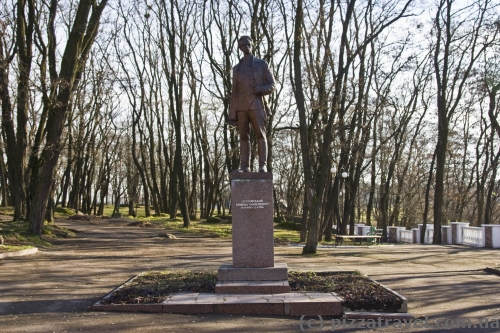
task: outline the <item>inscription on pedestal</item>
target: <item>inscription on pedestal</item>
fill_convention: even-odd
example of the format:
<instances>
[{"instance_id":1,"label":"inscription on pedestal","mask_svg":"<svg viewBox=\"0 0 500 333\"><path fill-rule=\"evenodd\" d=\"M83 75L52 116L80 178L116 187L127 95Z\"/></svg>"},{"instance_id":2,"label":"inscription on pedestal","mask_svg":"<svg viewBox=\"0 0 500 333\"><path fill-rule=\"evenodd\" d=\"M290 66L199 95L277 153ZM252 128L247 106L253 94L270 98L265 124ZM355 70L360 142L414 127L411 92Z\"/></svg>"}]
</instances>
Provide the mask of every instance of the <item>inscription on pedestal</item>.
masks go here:
<instances>
[{"instance_id":1,"label":"inscription on pedestal","mask_svg":"<svg viewBox=\"0 0 500 333\"><path fill-rule=\"evenodd\" d=\"M251 200L243 200L240 202L235 204L236 206L236 208L243 209L262 209L266 207L264 206L268 206L271 204L268 202L264 202L264 200L262 199L258 200L254 200L250 199Z\"/></svg>"},{"instance_id":2,"label":"inscription on pedestal","mask_svg":"<svg viewBox=\"0 0 500 333\"><path fill-rule=\"evenodd\" d=\"M250 268L265 267L274 267L274 262L273 211L273 201L272 174L268 173L246 173L234 174L231 175L232 228L233 262L233 267L246 267Z\"/></svg>"}]
</instances>

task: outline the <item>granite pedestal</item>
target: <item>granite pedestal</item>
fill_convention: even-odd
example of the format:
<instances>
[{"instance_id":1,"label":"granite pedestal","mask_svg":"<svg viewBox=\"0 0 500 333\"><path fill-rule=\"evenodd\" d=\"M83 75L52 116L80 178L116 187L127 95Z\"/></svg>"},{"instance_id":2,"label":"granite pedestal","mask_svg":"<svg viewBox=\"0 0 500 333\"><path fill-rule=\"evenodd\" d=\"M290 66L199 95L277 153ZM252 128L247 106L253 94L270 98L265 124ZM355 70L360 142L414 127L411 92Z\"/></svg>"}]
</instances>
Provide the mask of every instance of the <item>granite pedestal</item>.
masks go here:
<instances>
[{"instance_id":1,"label":"granite pedestal","mask_svg":"<svg viewBox=\"0 0 500 333\"><path fill-rule=\"evenodd\" d=\"M233 267L272 267L274 266L273 205L273 194L272 173L245 173L233 172L231 175L231 198Z\"/></svg>"},{"instance_id":2,"label":"granite pedestal","mask_svg":"<svg viewBox=\"0 0 500 333\"><path fill-rule=\"evenodd\" d=\"M218 283L216 287L216 293L262 293L289 292L287 265L283 264L274 265L274 253L273 216L274 212L273 205L273 194L272 173L232 172L231 177L231 201L232 223L232 252L233 261L232 265L222 265L218 272Z\"/></svg>"}]
</instances>

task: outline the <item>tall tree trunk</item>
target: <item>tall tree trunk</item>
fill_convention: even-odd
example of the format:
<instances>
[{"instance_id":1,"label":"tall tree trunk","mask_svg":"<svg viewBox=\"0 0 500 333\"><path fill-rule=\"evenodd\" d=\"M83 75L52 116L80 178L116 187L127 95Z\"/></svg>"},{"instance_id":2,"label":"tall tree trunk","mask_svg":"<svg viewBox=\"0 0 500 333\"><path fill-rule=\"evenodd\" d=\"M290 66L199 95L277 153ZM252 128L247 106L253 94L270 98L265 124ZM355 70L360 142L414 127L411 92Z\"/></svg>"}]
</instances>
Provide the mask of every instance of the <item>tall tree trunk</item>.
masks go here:
<instances>
[{"instance_id":1,"label":"tall tree trunk","mask_svg":"<svg viewBox=\"0 0 500 333\"><path fill-rule=\"evenodd\" d=\"M500 158L500 152L499 150L492 160L492 173L488 187L486 203L484 213L484 224L491 224L492 220L491 215L492 215L493 197L493 192L496 186L496 179L498 162ZM488 115L491 122L492 132L496 133L498 138L500 139L500 126L497 119L495 115L496 103L496 96L500 89L500 83L496 83L488 93L489 103Z\"/></svg>"},{"instance_id":2,"label":"tall tree trunk","mask_svg":"<svg viewBox=\"0 0 500 333\"><path fill-rule=\"evenodd\" d=\"M294 90L299 116L301 147L304 172L305 187L307 203L307 210L302 210L312 213L310 216L317 217L314 210L318 210L317 194L314 191L314 182L312 172L312 165L309 153L310 152L308 138L307 124L305 102L302 80L301 55L301 46L303 23L303 0L298 0L297 4L295 20L293 54L294 82L295 90ZM315 253L317 246L317 231L318 233L317 221L311 221L311 218L308 218L307 233L307 241L302 253ZM303 218L302 223L302 228L306 227L306 222ZM306 216L310 214L303 214Z\"/></svg>"},{"instance_id":3,"label":"tall tree trunk","mask_svg":"<svg viewBox=\"0 0 500 333\"><path fill-rule=\"evenodd\" d=\"M27 131L28 112L30 91L30 76L32 64L33 50L33 43L35 24L35 2L23 0L17 2L16 9L16 48L18 56L18 68L16 102L17 109L16 116L16 126L12 116L13 111L8 88L8 61L4 41L0 41L0 79L2 102L2 125L5 135L6 150L9 180L12 202L14 206L14 220L24 219L26 216L27 205L26 198L26 193L27 179L25 179L26 167L26 153L28 144Z\"/></svg>"},{"instance_id":4,"label":"tall tree trunk","mask_svg":"<svg viewBox=\"0 0 500 333\"><path fill-rule=\"evenodd\" d=\"M434 153L431 163L427 182L426 187L424 201L424 209L422 221L423 221L423 225L421 229L420 242L421 244L425 243L425 235L428 222L429 203L430 201L430 193L433 176L434 170L434 166L436 158L436 153Z\"/></svg>"},{"instance_id":5,"label":"tall tree trunk","mask_svg":"<svg viewBox=\"0 0 500 333\"><path fill-rule=\"evenodd\" d=\"M41 165L39 181L34 192L29 214L31 232L42 235L45 214L50 194L50 188L54 179L56 167L61 150L61 137L63 128L72 94L78 83L85 65L88 54L97 34L100 18L106 4L108 0L102 0L100 4L96 5L86 1L82 1L78 4L72 28L70 32L61 63L61 69L56 83L59 90L55 103L51 104L47 124L47 134L46 143L41 154ZM51 10L57 11L57 6L52 6ZM55 52L55 46L51 52Z\"/></svg>"}]
</instances>

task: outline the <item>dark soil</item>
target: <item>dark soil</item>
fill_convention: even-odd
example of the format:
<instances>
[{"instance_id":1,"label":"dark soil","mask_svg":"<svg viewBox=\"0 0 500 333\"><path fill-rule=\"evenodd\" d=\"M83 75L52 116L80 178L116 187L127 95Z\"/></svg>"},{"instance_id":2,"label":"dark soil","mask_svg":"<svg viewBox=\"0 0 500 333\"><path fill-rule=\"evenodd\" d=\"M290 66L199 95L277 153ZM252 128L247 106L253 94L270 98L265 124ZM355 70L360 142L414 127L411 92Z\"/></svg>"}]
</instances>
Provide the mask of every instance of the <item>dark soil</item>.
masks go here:
<instances>
[{"instance_id":1,"label":"dark soil","mask_svg":"<svg viewBox=\"0 0 500 333\"><path fill-rule=\"evenodd\" d=\"M352 273L324 272L289 272L289 282L292 292L334 292L343 298L342 306L354 310L373 310L395 312L402 305L402 300L391 292L371 280L366 276L356 272ZM189 292L204 293L214 293L217 280L217 272L164 271L166 272L149 272L138 276L117 290L109 297L101 301L102 304L131 304L160 303L173 293Z\"/></svg>"},{"instance_id":2,"label":"dark soil","mask_svg":"<svg viewBox=\"0 0 500 333\"><path fill-rule=\"evenodd\" d=\"M327 272L289 272L289 283L292 291L306 291L329 292L334 292L343 298L342 305L343 306L352 310L376 310L392 312L396 312L402 305L402 299L379 284L372 281L368 277L357 272L351 273Z\"/></svg>"},{"instance_id":3,"label":"dark soil","mask_svg":"<svg viewBox=\"0 0 500 333\"><path fill-rule=\"evenodd\" d=\"M111 297L101 301L102 304L126 304L149 303L161 303L170 295L174 293L188 292L207 293L214 293L217 280L217 272L199 272L181 271L177 272L169 271L161 272L153 271L140 275L114 292Z\"/></svg>"}]
</instances>

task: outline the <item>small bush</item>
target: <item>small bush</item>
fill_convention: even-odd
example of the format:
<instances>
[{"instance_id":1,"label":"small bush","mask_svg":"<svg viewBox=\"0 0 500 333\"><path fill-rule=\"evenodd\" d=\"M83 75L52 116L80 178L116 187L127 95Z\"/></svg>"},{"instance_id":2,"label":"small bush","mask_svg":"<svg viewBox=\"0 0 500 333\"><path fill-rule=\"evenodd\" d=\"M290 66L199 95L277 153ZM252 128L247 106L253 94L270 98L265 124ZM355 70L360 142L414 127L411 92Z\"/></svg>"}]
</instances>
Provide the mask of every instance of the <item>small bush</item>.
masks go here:
<instances>
[{"instance_id":1,"label":"small bush","mask_svg":"<svg viewBox=\"0 0 500 333\"><path fill-rule=\"evenodd\" d=\"M58 206L56 208L55 206L54 212L55 218L67 218L72 216L75 215L75 210L71 208Z\"/></svg>"},{"instance_id":2,"label":"small bush","mask_svg":"<svg viewBox=\"0 0 500 333\"><path fill-rule=\"evenodd\" d=\"M215 224L222 223L223 221L222 219L218 217L212 216L213 217L208 217L205 222L208 223Z\"/></svg>"},{"instance_id":3,"label":"small bush","mask_svg":"<svg viewBox=\"0 0 500 333\"><path fill-rule=\"evenodd\" d=\"M216 216L224 221L222 222L228 223L232 223L232 216L230 215L218 215L220 216Z\"/></svg>"}]
</instances>

